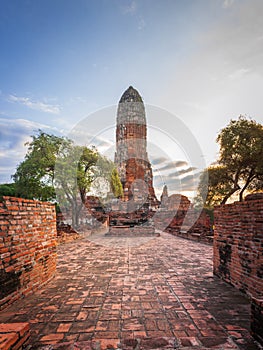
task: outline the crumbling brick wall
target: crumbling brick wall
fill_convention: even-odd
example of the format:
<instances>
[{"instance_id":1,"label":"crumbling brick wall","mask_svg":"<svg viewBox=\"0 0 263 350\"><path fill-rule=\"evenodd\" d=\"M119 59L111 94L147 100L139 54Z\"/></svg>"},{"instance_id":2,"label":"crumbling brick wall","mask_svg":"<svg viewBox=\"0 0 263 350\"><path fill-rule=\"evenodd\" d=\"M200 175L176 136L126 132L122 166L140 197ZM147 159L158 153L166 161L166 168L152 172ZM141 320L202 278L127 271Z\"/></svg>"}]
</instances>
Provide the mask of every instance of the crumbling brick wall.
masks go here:
<instances>
[{"instance_id":1,"label":"crumbling brick wall","mask_svg":"<svg viewBox=\"0 0 263 350\"><path fill-rule=\"evenodd\" d=\"M56 264L57 254L56 250L57 240L55 207L50 203L11 197L3 197L3 201L0 204L0 294L0 309L4 308L15 300L35 290L52 278L56 270Z\"/></svg>"},{"instance_id":2,"label":"crumbling brick wall","mask_svg":"<svg viewBox=\"0 0 263 350\"><path fill-rule=\"evenodd\" d=\"M263 344L263 326L262 328L263 314L263 199L258 200L251 200L243 202L236 202L232 204L222 206L215 208L214 255L214 273L227 282L231 284L249 296L251 300L251 332L256 339Z\"/></svg>"},{"instance_id":3,"label":"crumbling brick wall","mask_svg":"<svg viewBox=\"0 0 263 350\"><path fill-rule=\"evenodd\" d=\"M214 251L214 273L240 290L250 296L257 297L262 297L263 285L263 200L255 200L251 201L237 202L231 204L225 205L215 208Z\"/></svg>"},{"instance_id":4,"label":"crumbling brick wall","mask_svg":"<svg viewBox=\"0 0 263 350\"><path fill-rule=\"evenodd\" d=\"M212 224L209 216L203 211L200 213L191 208L188 210L182 210L180 209L176 211L163 211L154 216L155 227L163 229L165 227L165 231L173 235L192 240L200 241L206 243L212 244L213 240ZM187 220L185 220L187 214Z\"/></svg>"}]
</instances>

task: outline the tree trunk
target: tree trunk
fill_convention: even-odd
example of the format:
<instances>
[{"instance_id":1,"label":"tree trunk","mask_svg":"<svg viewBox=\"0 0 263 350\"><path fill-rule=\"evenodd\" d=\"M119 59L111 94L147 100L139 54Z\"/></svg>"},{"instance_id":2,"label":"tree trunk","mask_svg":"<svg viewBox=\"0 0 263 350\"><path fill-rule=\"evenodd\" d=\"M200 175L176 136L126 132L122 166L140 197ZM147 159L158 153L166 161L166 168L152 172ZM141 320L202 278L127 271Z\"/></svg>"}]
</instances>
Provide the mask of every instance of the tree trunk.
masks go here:
<instances>
[{"instance_id":1,"label":"tree trunk","mask_svg":"<svg viewBox=\"0 0 263 350\"><path fill-rule=\"evenodd\" d=\"M71 206L72 210L72 228L76 230L78 228L79 224L79 212L78 207L76 201L73 201Z\"/></svg>"},{"instance_id":2,"label":"tree trunk","mask_svg":"<svg viewBox=\"0 0 263 350\"><path fill-rule=\"evenodd\" d=\"M234 186L232 190L225 196L220 204L223 205L221 204L226 204L227 200L238 190L240 189L240 185L239 187L238 182L240 171L237 171L235 175L234 184L233 184Z\"/></svg>"},{"instance_id":3,"label":"tree trunk","mask_svg":"<svg viewBox=\"0 0 263 350\"><path fill-rule=\"evenodd\" d=\"M225 196L220 204L226 204L227 200L237 191L240 189L240 186L238 185L234 188Z\"/></svg>"},{"instance_id":4,"label":"tree trunk","mask_svg":"<svg viewBox=\"0 0 263 350\"><path fill-rule=\"evenodd\" d=\"M255 175L252 176L252 169L250 173L250 174L245 184L240 192L239 197L239 201L242 202L243 200L243 196L244 192L248 186L252 181L255 177Z\"/></svg>"},{"instance_id":5,"label":"tree trunk","mask_svg":"<svg viewBox=\"0 0 263 350\"><path fill-rule=\"evenodd\" d=\"M230 191L223 199L220 204L226 204L227 200L238 190L240 189L240 186L238 185Z\"/></svg>"}]
</instances>

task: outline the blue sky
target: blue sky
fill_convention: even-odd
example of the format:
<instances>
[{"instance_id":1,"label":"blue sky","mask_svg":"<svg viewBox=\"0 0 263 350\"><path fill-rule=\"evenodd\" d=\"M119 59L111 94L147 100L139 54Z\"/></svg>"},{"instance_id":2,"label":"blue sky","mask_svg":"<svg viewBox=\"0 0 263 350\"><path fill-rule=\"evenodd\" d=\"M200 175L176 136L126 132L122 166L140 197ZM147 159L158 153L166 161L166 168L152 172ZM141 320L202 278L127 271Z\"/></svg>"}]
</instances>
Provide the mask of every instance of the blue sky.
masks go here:
<instances>
[{"instance_id":1,"label":"blue sky","mask_svg":"<svg viewBox=\"0 0 263 350\"><path fill-rule=\"evenodd\" d=\"M0 43L1 47L0 64L0 182L9 182L17 164L23 159L26 149L23 145L38 128L57 134L67 134L76 124L95 111L110 105L116 105L125 89L131 84L139 90L146 104L157 106L177 116L192 133L200 146L207 165L215 160L218 150L215 140L217 134L231 119L243 114L263 123L262 95L263 85L263 31L262 26L263 4L261 0L106 0L0 0ZM164 131L169 131L169 122L164 118L162 122ZM114 139L114 129L111 136L107 135L112 143ZM90 122L98 122L103 129L103 119ZM164 141L163 147L173 147ZM175 162L183 159L169 159Z\"/></svg>"}]
</instances>

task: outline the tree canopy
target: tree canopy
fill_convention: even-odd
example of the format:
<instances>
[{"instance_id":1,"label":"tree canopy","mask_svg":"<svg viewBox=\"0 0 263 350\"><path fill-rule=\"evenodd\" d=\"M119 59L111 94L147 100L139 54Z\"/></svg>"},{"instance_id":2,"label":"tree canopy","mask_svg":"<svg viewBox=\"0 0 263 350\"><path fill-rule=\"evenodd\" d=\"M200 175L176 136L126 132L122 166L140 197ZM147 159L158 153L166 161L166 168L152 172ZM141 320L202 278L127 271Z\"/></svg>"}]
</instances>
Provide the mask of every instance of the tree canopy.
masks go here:
<instances>
[{"instance_id":1,"label":"tree canopy","mask_svg":"<svg viewBox=\"0 0 263 350\"><path fill-rule=\"evenodd\" d=\"M111 173L110 184L111 190L114 196L114 197L119 198L123 196L123 189L122 184L121 182L117 171L116 168L113 168Z\"/></svg>"},{"instance_id":2,"label":"tree canopy","mask_svg":"<svg viewBox=\"0 0 263 350\"><path fill-rule=\"evenodd\" d=\"M22 197L30 199L49 200L53 200L55 197L54 185L53 187L55 163L61 146L70 143L69 139L48 134L40 130L37 135L32 136L32 141L25 144L28 146L28 150L24 160L19 164L13 177L16 191Z\"/></svg>"},{"instance_id":3,"label":"tree canopy","mask_svg":"<svg viewBox=\"0 0 263 350\"><path fill-rule=\"evenodd\" d=\"M73 228L78 228L81 210L85 207L86 195L90 188L93 178L93 168L96 164L98 157L98 152L94 149L90 149L85 146L74 145L71 141L61 148L56 160L55 169L55 182L54 184L56 189L57 199L60 204L63 208L70 208L71 212L72 224Z\"/></svg>"},{"instance_id":4,"label":"tree canopy","mask_svg":"<svg viewBox=\"0 0 263 350\"><path fill-rule=\"evenodd\" d=\"M205 204L205 208L210 208L216 205L220 205L225 197L231 192L233 183L231 174L230 174L225 166L221 165L209 166L201 175L198 188L199 196L195 199L199 206Z\"/></svg>"},{"instance_id":5,"label":"tree canopy","mask_svg":"<svg viewBox=\"0 0 263 350\"><path fill-rule=\"evenodd\" d=\"M15 192L22 197L31 199L48 200L58 201L61 206L70 210L73 227L78 227L81 210L85 207L86 198L89 191L94 180L99 177L108 184L108 190L111 190L115 196L122 196L122 191L121 184L113 162L99 154L97 150L93 147L80 146L75 144L69 139L48 134L39 130L38 135L32 137L32 141L28 145L28 151L23 162L18 165L16 172L13 176Z\"/></svg>"},{"instance_id":6,"label":"tree canopy","mask_svg":"<svg viewBox=\"0 0 263 350\"><path fill-rule=\"evenodd\" d=\"M14 196L18 195L16 193L15 184L13 183L7 183L5 184L0 184L0 199L4 196Z\"/></svg>"},{"instance_id":7,"label":"tree canopy","mask_svg":"<svg viewBox=\"0 0 263 350\"><path fill-rule=\"evenodd\" d=\"M219 158L216 165L212 166L207 169L208 175L208 180L205 185L204 176L201 180L199 186L199 193L201 194L207 185L208 194L206 200L206 205L209 206L226 203L229 198L234 194L239 194L239 201L242 201L246 190L263 190L263 126L255 121L241 116L236 120L231 120L229 124L221 130L217 138L220 148Z\"/></svg>"},{"instance_id":8,"label":"tree canopy","mask_svg":"<svg viewBox=\"0 0 263 350\"><path fill-rule=\"evenodd\" d=\"M102 202L106 204L108 201L112 199L112 196L118 198L122 197L123 193L123 188L116 168L114 163L110 160L104 156L99 155L97 163L95 168L94 175L94 180L92 184L91 190L95 195L99 197Z\"/></svg>"}]
</instances>

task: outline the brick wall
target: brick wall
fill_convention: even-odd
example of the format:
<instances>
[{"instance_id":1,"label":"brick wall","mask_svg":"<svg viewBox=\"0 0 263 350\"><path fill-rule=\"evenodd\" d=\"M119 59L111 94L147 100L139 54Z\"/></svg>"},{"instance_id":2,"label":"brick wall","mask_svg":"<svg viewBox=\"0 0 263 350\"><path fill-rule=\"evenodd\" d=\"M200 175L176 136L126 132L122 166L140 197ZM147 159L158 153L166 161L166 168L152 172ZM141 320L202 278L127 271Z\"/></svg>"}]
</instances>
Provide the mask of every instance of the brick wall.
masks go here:
<instances>
[{"instance_id":1,"label":"brick wall","mask_svg":"<svg viewBox=\"0 0 263 350\"><path fill-rule=\"evenodd\" d=\"M55 206L49 203L5 196L0 204L0 297L0 309L2 309L17 299L35 290L52 278L56 269L56 261L57 255L56 251L57 239Z\"/></svg>"},{"instance_id":2,"label":"brick wall","mask_svg":"<svg viewBox=\"0 0 263 350\"><path fill-rule=\"evenodd\" d=\"M253 200L251 201L237 202L215 208L214 256L214 273L240 290L250 296L257 298L262 298L263 284L263 200Z\"/></svg>"},{"instance_id":3,"label":"brick wall","mask_svg":"<svg viewBox=\"0 0 263 350\"><path fill-rule=\"evenodd\" d=\"M200 213L193 209L183 210L179 209L176 211L168 211L168 210L157 213L154 217L154 222L157 229L165 229L165 231L173 235L192 240L199 241L204 243L213 244L213 239L212 224L209 216L204 210ZM187 221L185 219L187 214Z\"/></svg>"},{"instance_id":4,"label":"brick wall","mask_svg":"<svg viewBox=\"0 0 263 350\"><path fill-rule=\"evenodd\" d=\"M251 332L254 337L262 344L263 344L263 299L259 300L254 298L252 298L251 305Z\"/></svg>"}]
</instances>

